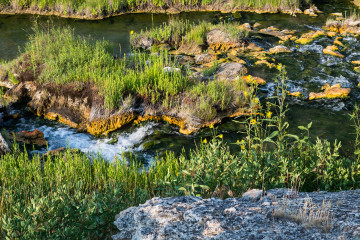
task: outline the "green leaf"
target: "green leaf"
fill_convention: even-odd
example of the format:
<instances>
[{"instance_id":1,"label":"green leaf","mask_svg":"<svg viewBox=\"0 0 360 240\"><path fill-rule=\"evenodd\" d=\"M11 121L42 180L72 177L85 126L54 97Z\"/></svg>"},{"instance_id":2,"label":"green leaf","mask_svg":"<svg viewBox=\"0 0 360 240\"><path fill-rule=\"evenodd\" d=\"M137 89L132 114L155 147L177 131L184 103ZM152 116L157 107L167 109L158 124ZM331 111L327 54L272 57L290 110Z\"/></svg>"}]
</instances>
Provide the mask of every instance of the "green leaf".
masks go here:
<instances>
[{"instance_id":1,"label":"green leaf","mask_svg":"<svg viewBox=\"0 0 360 240\"><path fill-rule=\"evenodd\" d=\"M311 128L312 124L312 122L310 122L307 127L309 130Z\"/></svg>"},{"instance_id":2,"label":"green leaf","mask_svg":"<svg viewBox=\"0 0 360 240\"><path fill-rule=\"evenodd\" d=\"M359 155L360 153L360 149L356 150L354 153L355 155Z\"/></svg>"},{"instance_id":3,"label":"green leaf","mask_svg":"<svg viewBox=\"0 0 360 240\"><path fill-rule=\"evenodd\" d=\"M279 131L275 131L271 133L268 137L268 138L272 139L273 138L279 134Z\"/></svg>"},{"instance_id":4,"label":"green leaf","mask_svg":"<svg viewBox=\"0 0 360 240\"><path fill-rule=\"evenodd\" d=\"M299 129L302 130L307 131L308 129L306 127L302 126L298 126Z\"/></svg>"},{"instance_id":5,"label":"green leaf","mask_svg":"<svg viewBox=\"0 0 360 240\"><path fill-rule=\"evenodd\" d=\"M290 134L286 134L286 136L293 138L297 140L299 140L299 137L296 135Z\"/></svg>"}]
</instances>

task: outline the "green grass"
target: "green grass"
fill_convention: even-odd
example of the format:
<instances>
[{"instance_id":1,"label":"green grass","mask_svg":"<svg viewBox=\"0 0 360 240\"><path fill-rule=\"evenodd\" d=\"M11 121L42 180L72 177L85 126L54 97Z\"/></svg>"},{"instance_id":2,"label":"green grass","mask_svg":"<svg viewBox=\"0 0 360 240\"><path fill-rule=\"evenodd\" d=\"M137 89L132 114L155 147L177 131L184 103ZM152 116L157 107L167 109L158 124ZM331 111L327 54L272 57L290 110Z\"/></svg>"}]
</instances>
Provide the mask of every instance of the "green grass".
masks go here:
<instances>
[{"instance_id":1,"label":"green grass","mask_svg":"<svg viewBox=\"0 0 360 240\"><path fill-rule=\"evenodd\" d=\"M144 99L148 99L153 103L160 101L166 95L175 95L185 90L190 83L189 79L186 72L179 71L167 72L163 70L165 67L178 68L182 67L171 59L166 52L161 52L159 56L144 53L134 52L131 56L115 60L113 56L113 46L110 42L104 41L95 41L75 36L72 30L67 28L63 29L57 29L51 29L49 33L37 29L35 35L31 36L31 40L27 43L23 54L23 58L30 62L35 74L39 66L43 66L41 73L38 77L39 83L52 82L58 85L82 83L89 83L97 85L105 100L106 106L110 108L117 108L121 106L126 97L140 94Z\"/></svg>"},{"instance_id":2,"label":"green grass","mask_svg":"<svg viewBox=\"0 0 360 240\"><path fill-rule=\"evenodd\" d=\"M253 100L257 106L253 115L244 120L244 137L234 143L236 152L230 151L229 144L224 142L222 134L217 134L217 130L213 128L213 136L211 140L203 139L197 148L177 156L167 152L164 157L156 159L147 170L143 167L131 153L115 157L110 162L102 159L100 155L91 158L77 150L68 149L65 153L54 156L30 156L15 144L12 152L0 157L0 238L5 239L109 239L111 235L117 231L112 223L116 214L124 209L141 203L150 198L157 196L166 197L182 195L193 195L208 198L215 194L219 197L237 197L250 188L295 188L302 191L313 191L322 190L333 191L360 188L360 108L356 106L350 117L354 124L355 140L353 144L353 152L345 156L340 153L341 143L337 141L333 143L318 138L314 141L310 139L311 123L306 126L298 126L302 133L298 135L288 133L289 124L284 120L287 109L285 102L286 96L286 72L283 66L279 65L280 72L275 81L277 85L275 99L271 98L263 107L259 101ZM227 87L225 83L213 82L206 85L199 85L190 92L196 96L204 96L206 100L219 103L223 101L223 89Z\"/></svg>"},{"instance_id":3,"label":"green grass","mask_svg":"<svg viewBox=\"0 0 360 240\"><path fill-rule=\"evenodd\" d=\"M269 189L279 187L298 188L303 191L327 190L331 191L360 188L360 166L357 151L353 155L346 157L339 153L341 145L337 140L332 144L325 140L316 139L315 143L306 138L310 127L301 127L305 133L299 136L283 133L266 135L261 140L251 136L256 129L250 121L247 125L252 129L249 135L244 136L245 141L235 143L238 149L236 153L230 151L229 145L223 142L223 136L217 134L214 129L214 139L201 142L196 149L177 157L170 153L158 160L146 171L137 161L135 156L131 155L126 159L122 157L114 158L111 162L105 161L99 156L91 159L84 154L70 149L64 155L48 156L43 159L37 155L32 157L15 146L12 153L0 157L0 193L1 197L0 208L0 238L5 239L107 239L116 231L112 223L116 214L125 208L139 204L155 196L167 197L181 195L194 195L208 198L216 192L217 196L226 197L232 196L237 197L250 188L262 188ZM274 141L276 147L260 148L258 142L266 139ZM262 120L267 121L272 120L259 115L256 120L258 125ZM359 120L359 111L352 116Z\"/></svg>"},{"instance_id":4,"label":"green grass","mask_svg":"<svg viewBox=\"0 0 360 240\"><path fill-rule=\"evenodd\" d=\"M113 0L111 1L105 0L26 0L0 0L0 7L3 9L24 10L22 9L38 10L41 12L54 11L64 15L74 15L92 17L107 16L121 12L141 10L154 10L154 8L163 9L167 9L174 6L181 9L195 9L199 7L204 7L210 5L214 6L220 10L228 8L235 8L239 10L244 9L259 9L264 10L291 9L298 8L304 3L299 0L289 0L285 1L281 0L261 0L257 1L249 0L233 0L225 5L222 1L216 0L177 0L173 1L157 0L147 0L143 1L129 0Z\"/></svg>"},{"instance_id":5,"label":"green grass","mask_svg":"<svg viewBox=\"0 0 360 240\"><path fill-rule=\"evenodd\" d=\"M105 106L110 109L122 109L127 112L138 98L147 106L151 106L161 111L161 106L178 111L185 109L191 110L196 105L196 101L192 102L182 102L183 97L196 88L200 83L192 78L192 72L185 66L179 64L174 56L168 54L167 50L162 50L155 54L134 51L129 55L116 59L112 56L114 52L112 43L105 41L95 41L91 37L85 38L76 36L71 28L51 28L46 32L35 26L33 34L18 59L7 64L9 79L14 82L20 80L13 76L21 76L24 72L29 71L34 75L35 80L42 84L53 84L61 92L63 86L73 86L74 90L81 89L84 84L97 87L100 95L104 98ZM225 95L235 99L236 92L232 90L238 86L232 83L225 88ZM177 32L184 32L185 25L181 29L179 22L171 24L173 32L175 26ZM243 101L237 103L237 107L245 107L249 102L248 98ZM208 109L216 108L218 100L206 102L212 106ZM247 90L249 86L244 85L239 91ZM26 68L19 68L18 64L25 64ZM212 110L210 116L215 117ZM208 115L202 119L209 119ZM223 103L220 109L224 109Z\"/></svg>"},{"instance_id":6,"label":"green grass","mask_svg":"<svg viewBox=\"0 0 360 240\"><path fill-rule=\"evenodd\" d=\"M197 23L191 23L187 20L175 19L171 19L169 23L165 23L158 27L132 34L130 39L132 47L138 48L142 47L141 44L141 40L146 39L150 41L155 45L163 44L164 43L169 44L173 48L178 48L182 43L189 44L202 45L206 44L206 34L214 29L220 29L229 34L230 37L237 41L245 40L248 36L248 31L236 23L225 23L213 24L205 21Z\"/></svg>"}]
</instances>

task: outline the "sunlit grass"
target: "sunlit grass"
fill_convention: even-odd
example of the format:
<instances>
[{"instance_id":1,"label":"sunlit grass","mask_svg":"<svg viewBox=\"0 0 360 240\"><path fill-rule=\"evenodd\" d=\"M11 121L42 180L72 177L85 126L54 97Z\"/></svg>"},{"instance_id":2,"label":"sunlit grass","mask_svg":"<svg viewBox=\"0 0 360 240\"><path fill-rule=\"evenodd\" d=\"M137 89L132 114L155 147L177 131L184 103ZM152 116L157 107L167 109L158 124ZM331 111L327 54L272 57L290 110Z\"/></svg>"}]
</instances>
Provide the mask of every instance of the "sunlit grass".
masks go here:
<instances>
[{"instance_id":1,"label":"sunlit grass","mask_svg":"<svg viewBox=\"0 0 360 240\"><path fill-rule=\"evenodd\" d=\"M169 8L175 6L180 8L185 7L183 8L214 6L221 9L227 7L242 9L246 9L248 8L269 10L284 9L290 9L299 8L302 3L300 0L290 0L286 1L280 0L261 0L257 1L249 0L231 0L225 7L223 2L219 0L177 0L173 1L159 0L148 0L144 1L128 0L64 0L60 1L56 0L2 0L0 3L0 7L5 8L12 8L17 10L22 9L28 9L45 11L52 10L64 15L69 15L83 13L80 15L99 16L109 15L123 11L129 11L142 9L161 8ZM308 0L304 2L309 2Z\"/></svg>"}]
</instances>

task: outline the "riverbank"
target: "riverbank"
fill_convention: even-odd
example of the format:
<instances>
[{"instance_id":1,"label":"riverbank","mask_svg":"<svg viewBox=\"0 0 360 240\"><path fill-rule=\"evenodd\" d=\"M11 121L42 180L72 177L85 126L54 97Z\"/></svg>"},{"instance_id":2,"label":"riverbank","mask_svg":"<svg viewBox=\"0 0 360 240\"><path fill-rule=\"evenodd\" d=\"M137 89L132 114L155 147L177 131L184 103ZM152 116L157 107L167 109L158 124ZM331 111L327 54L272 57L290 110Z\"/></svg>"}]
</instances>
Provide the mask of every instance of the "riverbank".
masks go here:
<instances>
[{"instance_id":1,"label":"riverbank","mask_svg":"<svg viewBox=\"0 0 360 240\"><path fill-rule=\"evenodd\" d=\"M209 127L220 122L224 118L251 114L260 101L253 94L257 84L266 81L256 78L244 78L238 77L247 73L246 67L239 62L226 62L208 67L202 71L209 76L206 80L198 79L186 64L188 59L185 55L176 56L170 55L166 49L161 49L156 53L150 53L139 51L134 51L129 55L116 59L112 56L113 50L112 45L106 41L97 41L76 37L70 29L53 29L48 33L37 29L35 35L30 36L30 40L21 56L1 67L0 84L5 87L11 87L4 96L8 102L26 104L39 116L43 116L52 120L57 120L70 126L95 135L105 135L132 122L137 123L150 120L163 120L179 126L181 133L190 134L197 131L203 127ZM242 26L234 24L217 25L207 24L207 31L217 28L230 37L227 41L232 41L234 46L239 47L246 37L246 29L242 30ZM194 25L189 23L176 22L174 27L184 35L188 34ZM215 35L215 44L222 43L223 39L217 40ZM234 28L238 31L235 35L231 35ZM174 32L169 37L177 37ZM218 74L216 80L212 74ZM194 39L189 44L198 41Z\"/></svg>"},{"instance_id":2,"label":"riverbank","mask_svg":"<svg viewBox=\"0 0 360 240\"><path fill-rule=\"evenodd\" d=\"M74 0L59 4L51 1L44 1L40 2L36 0L26 2L18 1L10 1L0 4L0 14L5 14L9 15L16 14L24 14L51 15L68 18L74 18L90 20L97 20L120 15L130 13L158 13L177 14L183 12L189 12L193 11L204 12L214 11L223 12L234 12L243 11L261 13L285 13L289 14L302 13L301 7L308 7L311 2L309 1L302 2L297 0L288 1L284 2L271 0L263 0L254 2L250 1L227 0L225 1L216 0L200 1L181 1L183 2L153 1L138 2L128 1L116 1L108 2L96 1L80 3Z\"/></svg>"},{"instance_id":3,"label":"riverbank","mask_svg":"<svg viewBox=\"0 0 360 240\"><path fill-rule=\"evenodd\" d=\"M51 151L44 155L31 155L20 150L19 146L13 145L10 153L0 156L0 192L3 200L0 206L1 230L1 237L28 239L87 238L100 238L107 239L118 232L113 224L116 214L129 207L138 205L153 197L190 196L225 198L240 196L249 189L270 189L275 187L288 188L304 191L358 189L360 185L360 167L358 155L359 142L355 147L354 153L349 158L339 154L340 144L318 139L314 144L307 138L311 125L301 127L303 134L297 135L287 134L287 128L280 124L278 130L267 132L259 138L258 132L263 132L267 127L261 124L262 118L258 118L256 125L250 118L247 123L250 130L247 137L234 143L240 150L236 153L230 152L229 147L223 140L223 136L214 134L214 139L203 139L196 150L178 156L168 152L163 158L157 158L147 170L137 159L135 155L116 155L110 160L106 161L99 155L92 157L73 149ZM291 208L279 208L279 218ZM277 116L272 116L273 123L282 122ZM262 123L266 125L269 119L265 119ZM359 120L359 111L354 116Z\"/></svg>"}]
</instances>

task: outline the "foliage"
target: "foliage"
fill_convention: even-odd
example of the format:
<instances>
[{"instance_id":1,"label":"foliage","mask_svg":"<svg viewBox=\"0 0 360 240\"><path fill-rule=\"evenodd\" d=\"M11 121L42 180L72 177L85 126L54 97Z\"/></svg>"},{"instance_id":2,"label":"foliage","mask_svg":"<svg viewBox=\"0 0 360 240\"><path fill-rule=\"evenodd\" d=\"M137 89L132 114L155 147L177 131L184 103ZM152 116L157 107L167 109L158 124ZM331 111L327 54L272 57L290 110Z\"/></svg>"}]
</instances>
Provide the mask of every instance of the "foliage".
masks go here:
<instances>
[{"instance_id":1,"label":"foliage","mask_svg":"<svg viewBox=\"0 0 360 240\"><path fill-rule=\"evenodd\" d=\"M147 0L143 1L129 0L114 0L110 1L102 0L64 0L60 1L54 0L2 0L0 3L0 7L5 8L12 8L16 10L23 9L28 9L44 11L55 11L63 15L71 15L76 14L91 17L106 16L118 13L124 11L135 11L141 9L150 9L154 8L167 9L175 6L186 9L190 8L201 7L211 5L220 6L224 3L218 0L176 0L172 1L158 0ZM302 2L298 0L283 1L281 0L261 0L257 1L249 0L233 0L229 2L230 6L241 9L245 8L264 9L266 10L271 9L290 9L299 8Z\"/></svg>"},{"instance_id":2,"label":"foliage","mask_svg":"<svg viewBox=\"0 0 360 240\"><path fill-rule=\"evenodd\" d=\"M119 59L114 59L112 44L106 41L97 41L76 37L71 29L67 28L53 28L48 32L43 31L35 26L35 33L27 44L23 55L25 59L29 58L35 75L39 68L39 65L43 67L38 78L40 82L52 82L59 85L67 84L94 83L99 89L105 100L106 106L110 108L117 108L122 105L127 96L133 96L139 93L144 99L149 99L154 103L160 100L166 95L175 95L185 90L190 81L187 75L179 71L164 71L164 68L180 69L180 65L171 59L167 52L163 51L159 55L150 55L145 53L135 52L130 56Z\"/></svg>"},{"instance_id":3,"label":"foliage","mask_svg":"<svg viewBox=\"0 0 360 240\"><path fill-rule=\"evenodd\" d=\"M112 162L105 161L99 156L91 160L84 154L68 149L66 153L56 156L49 156L42 158L38 156L31 157L26 152L22 153L16 146L12 153L0 158L0 193L2 197L0 206L1 230L0 235L2 239L98 239L109 238L113 230L112 223L116 214L123 209L143 202L150 197L157 195L167 196L167 188L162 188L162 180L166 180L169 175L175 175L178 171L178 164L175 158L171 155L149 168L148 173L144 169L139 171L140 166L134 159L127 164L120 158L114 158ZM175 189L171 194L176 194Z\"/></svg>"},{"instance_id":4,"label":"foliage","mask_svg":"<svg viewBox=\"0 0 360 240\"><path fill-rule=\"evenodd\" d=\"M165 50L154 53L135 51L121 58L113 58L113 45L106 40L96 41L90 37L86 38L76 36L71 28L50 28L44 31L35 23L34 34L30 36L30 40L26 45L21 56L15 61L8 64L8 74L11 81L17 84L21 77L14 76L21 76L25 71L27 75L32 72L35 80L42 84L53 85L60 93L70 86L74 89L83 89L87 86L94 86L98 89L100 96L104 98L105 106L110 109L119 109L124 112L129 111L135 102L140 102L147 106L152 106L158 110L161 105L165 110L170 109L178 111L185 109L194 109L195 102L182 101L184 96L194 97L199 94L206 98L206 104L202 103L201 113L194 115L207 120L213 120L216 116L218 105L223 111L229 102L238 95L235 90L242 91L248 88L246 85L228 84L214 82L209 84L210 90L204 89L201 82L194 80L188 66L178 63L177 58L171 55ZM182 25L175 21L170 24L172 32L176 31L183 32L187 24ZM251 99L244 99L231 105L228 109L246 106ZM217 62L205 74L214 74L217 68ZM219 98L216 87L220 89L221 96L228 96L227 100ZM26 68L18 68L18 64L24 64ZM174 35L169 35L170 39L175 39ZM211 95L208 99L206 91Z\"/></svg>"},{"instance_id":5,"label":"foliage","mask_svg":"<svg viewBox=\"0 0 360 240\"><path fill-rule=\"evenodd\" d=\"M163 43L166 43L170 45L174 48L178 48L181 43L185 43L199 45L204 45L206 41L206 34L210 31L216 28L221 29L229 34L233 38L238 40L242 40L248 38L248 31L245 29L240 27L241 25L234 23L224 23L214 24L207 22L203 21L198 23L191 23L187 20L177 19L171 19L169 23L165 23L162 25L139 33L135 33L131 34L130 39L132 46L139 48L141 47L141 42L143 39L147 39L155 45Z\"/></svg>"}]
</instances>

